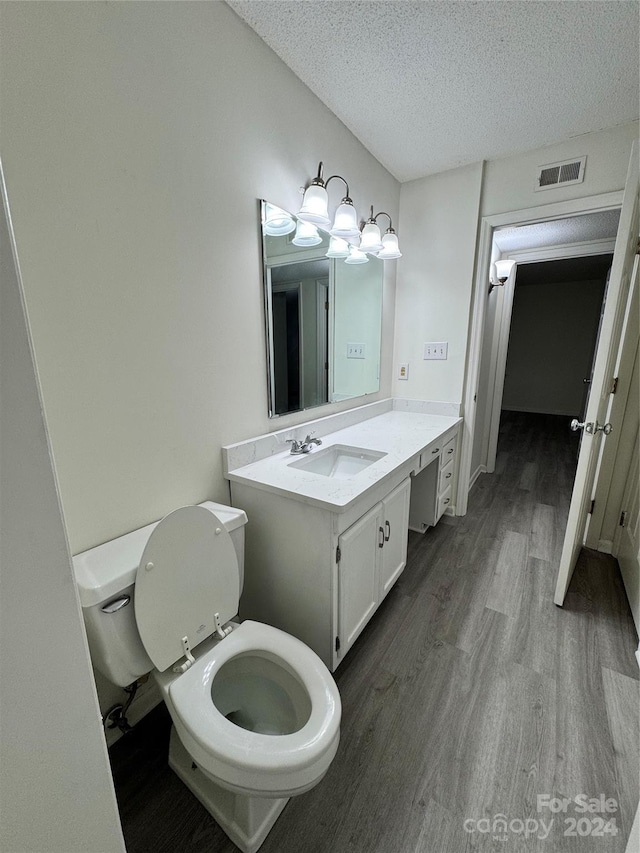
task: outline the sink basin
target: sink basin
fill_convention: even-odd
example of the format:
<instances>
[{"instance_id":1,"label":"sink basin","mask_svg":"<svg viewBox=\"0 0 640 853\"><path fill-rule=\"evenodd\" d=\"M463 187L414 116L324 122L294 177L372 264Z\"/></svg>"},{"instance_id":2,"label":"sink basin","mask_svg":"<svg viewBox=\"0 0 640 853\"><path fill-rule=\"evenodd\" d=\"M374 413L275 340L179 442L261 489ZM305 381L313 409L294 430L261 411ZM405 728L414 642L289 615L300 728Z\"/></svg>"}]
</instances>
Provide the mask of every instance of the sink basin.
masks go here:
<instances>
[{"instance_id":1,"label":"sink basin","mask_svg":"<svg viewBox=\"0 0 640 853\"><path fill-rule=\"evenodd\" d=\"M319 451L314 451L288 464L292 467L311 473L318 474L336 479L347 479L356 475L386 455L386 453L351 446L339 445L334 445Z\"/></svg>"}]
</instances>

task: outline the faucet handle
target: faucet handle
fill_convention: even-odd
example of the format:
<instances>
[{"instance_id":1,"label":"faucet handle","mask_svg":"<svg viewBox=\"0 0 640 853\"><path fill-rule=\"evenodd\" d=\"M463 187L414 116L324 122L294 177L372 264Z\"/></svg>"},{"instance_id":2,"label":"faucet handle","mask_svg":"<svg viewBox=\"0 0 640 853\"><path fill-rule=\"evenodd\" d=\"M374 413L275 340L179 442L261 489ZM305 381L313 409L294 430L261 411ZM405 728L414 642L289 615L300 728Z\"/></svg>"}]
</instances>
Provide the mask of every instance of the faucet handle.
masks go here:
<instances>
[{"instance_id":1,"label":"faucet handle","mask_svg":"<svg viewBox=\"0 0 640 853\"><path fill-rule=\"evenodd\" d=\"M317 445L321 445L322 443L321 439L313 437L315 433L309 433L304 440L303 444L309 444L313 443Z\"/></svg>"}]
</instances>

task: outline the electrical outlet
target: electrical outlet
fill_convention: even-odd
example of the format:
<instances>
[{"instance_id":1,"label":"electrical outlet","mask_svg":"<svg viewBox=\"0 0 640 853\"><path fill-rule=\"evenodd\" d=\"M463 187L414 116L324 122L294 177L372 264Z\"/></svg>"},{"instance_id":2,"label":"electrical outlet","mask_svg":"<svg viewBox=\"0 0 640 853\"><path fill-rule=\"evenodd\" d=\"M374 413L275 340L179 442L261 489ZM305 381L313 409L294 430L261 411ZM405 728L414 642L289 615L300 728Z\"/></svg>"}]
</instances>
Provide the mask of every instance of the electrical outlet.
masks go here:
<instances>
[{"instance_id":1,"label":"electrical outlet","mask_svg":"<svg viewBox=\"0 0 640 853\"><path fill-rule=\"evenodd\" d=\"M424 343L423 360L446 360L448 357L448 342L431 342L427 343Z\"/></svg>"},{"instance_id":2,"label":"electrical outlet","mask_svg":"<svg viewBox=\"0 0 640 853\"><path fill-rule=\"evenodd\" d=\"M399 365L398 378L400 380L408 380L409 364L407 363L402 363Z\"/></svg>"},{"instance_id":3,"label":"electrical outlet","mask_svg":"<svg viewBox=\"0 0 640 853\"><path fill-rule=\"evenodd\" d=\"M365 343L347 343L347 358L362 359L366 358L365 351Z\"/></svg>"}]
</instances>

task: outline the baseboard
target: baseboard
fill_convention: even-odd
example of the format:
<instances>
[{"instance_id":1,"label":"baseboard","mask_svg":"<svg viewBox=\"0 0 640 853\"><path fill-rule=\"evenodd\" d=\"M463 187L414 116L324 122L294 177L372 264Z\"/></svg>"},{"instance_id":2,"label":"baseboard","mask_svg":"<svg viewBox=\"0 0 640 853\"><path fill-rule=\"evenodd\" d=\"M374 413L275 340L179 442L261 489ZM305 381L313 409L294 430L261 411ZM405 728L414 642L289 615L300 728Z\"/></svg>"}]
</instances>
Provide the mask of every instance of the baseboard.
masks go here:
<instances>
[{"instance_id":1,"label":"baseboard","mask_svg":"<svg viewBox=\"0 0 640 853\"><path fill-rule=\"evenodd\" d=\"M608 554L613 555L614 551L613 550L613 542L610 540L599 540L598 542L597 551Z\"/></svg>"},{"instance_id":2,"label":"baseboard","mask_svg":"<svg viewBox=\"0 0 640 853\"><path fill-rule=\"evenodd\" d=\"M487 469L485 465L480 465L473 474L470 479L469 486L469 492L480 475L483 473L487 473Z\"/></svg>"}]
</instances>

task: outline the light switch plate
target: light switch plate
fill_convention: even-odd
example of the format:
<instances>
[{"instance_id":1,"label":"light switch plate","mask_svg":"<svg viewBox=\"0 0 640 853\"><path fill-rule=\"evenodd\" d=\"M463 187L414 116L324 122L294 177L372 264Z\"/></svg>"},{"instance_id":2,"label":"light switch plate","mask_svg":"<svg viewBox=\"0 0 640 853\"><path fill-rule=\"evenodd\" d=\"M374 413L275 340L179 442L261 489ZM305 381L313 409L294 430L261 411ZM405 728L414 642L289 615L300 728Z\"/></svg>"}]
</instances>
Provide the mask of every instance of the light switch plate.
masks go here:
<instances>
[{"instance_id":1,"label":"light switch plate","mask_svg":"<svg viewBox=\"0 0 640 853\"><path fill-rule=\"evenodd\" d=\"M347 343L347 358L363 359L366 357L365 352L365 343Z\"/></svg>"},{"instance_id":2,"label":"light switch plate","mask_svg":"<svg viewBox=\"0 0 640 853\"><path fill-rule=\"evenodd\" d=\"M423 360L446 360L448 357L448 342L429 342L424 343Z\"/></svg>"}]
</instances>

